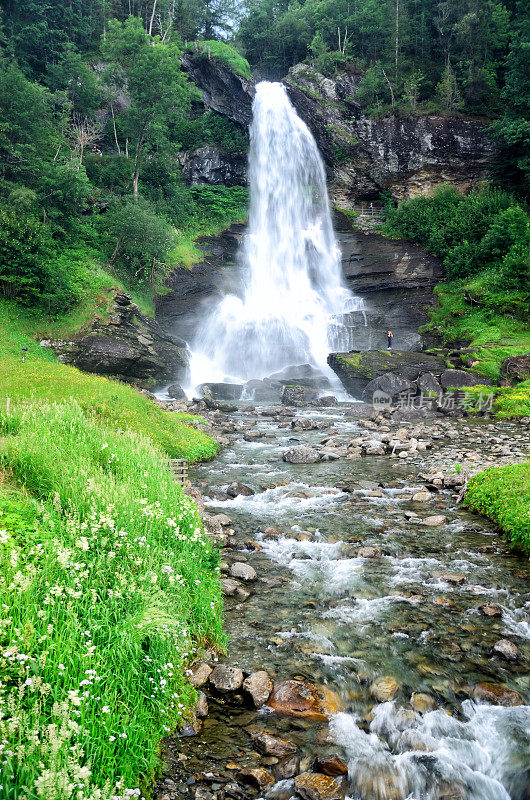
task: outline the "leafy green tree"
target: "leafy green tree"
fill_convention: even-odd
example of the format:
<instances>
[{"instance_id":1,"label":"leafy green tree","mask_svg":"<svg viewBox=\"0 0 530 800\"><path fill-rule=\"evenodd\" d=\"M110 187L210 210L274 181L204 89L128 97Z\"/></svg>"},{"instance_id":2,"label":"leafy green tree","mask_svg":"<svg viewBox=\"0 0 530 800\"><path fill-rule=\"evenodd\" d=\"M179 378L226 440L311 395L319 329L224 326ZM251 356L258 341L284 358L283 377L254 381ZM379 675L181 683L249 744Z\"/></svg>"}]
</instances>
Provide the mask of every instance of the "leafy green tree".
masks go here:
<instances>
[{"instance_id":1,"label":"leafy green tree","mask_svg":"<svg viewBox=\"0 0 530 800\"><path fill-rule=\"evenodd\" d=\"M138 196L138 186L140 171L146 152L153 149L168 149L170 145L170 131L172 123L190 107L190 90L180 66L180 52L175 45L164 45L148 36L138 18L129 17L123 24L114 20L110 21L107 34L102 46L102 53L109 62L105 77L108 84L120 90L126 87L130 97L130 106L123 115L123 124L129 135L134 159L132 189L134 196Z\"/></svg>"},{"instance_id":2,"label":"leafy green tree","mask_svg":"<svg viewBox=\"0 0 530 800\"><path fill-rule=\"evenodd\" d=\"M455 74L449 62L447 63L440 81L436 87L436 92L442 103L443 107L447 110L451 111L462 106L462 101Z\"/></svg>"},{"instance_id":3,"label":"leafy green tree","mask_svg":"<svg viewBox=\"0 0 530 800\"><path fill-rule=\"evenodd\" d=\"M153 286L158 273L162 269L173 242L173 231L170 225L160 217L148 202L140 198L137 202L132 200L117 206L102 219L109 245L112 249L109 264L111 268L115 266L122 270L130 280L149 282Z\"/></svg>"}]
</instances>

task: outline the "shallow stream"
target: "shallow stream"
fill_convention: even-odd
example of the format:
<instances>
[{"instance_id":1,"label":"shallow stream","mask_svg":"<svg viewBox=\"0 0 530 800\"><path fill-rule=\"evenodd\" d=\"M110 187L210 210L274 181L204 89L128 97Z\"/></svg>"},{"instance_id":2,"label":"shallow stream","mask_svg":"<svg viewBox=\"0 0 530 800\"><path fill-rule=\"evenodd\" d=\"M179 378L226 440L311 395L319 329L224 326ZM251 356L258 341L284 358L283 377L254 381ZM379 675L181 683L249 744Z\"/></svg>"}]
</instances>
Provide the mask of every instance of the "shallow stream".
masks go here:
<instances>
[{"instance_id":1,"label":"shallow stream","mask_svg":"<svg viewBox=\"0 0 530 800\"><path fill-rule=\"evenodd\" d=\"M264 438L248 443L240 430L216 460L193 471L192 480L205 492L238 481L253 488L257 494L226 501L206 500L206 511L230 515L239 544L227 554L227 561L247 560L259 574L250 599L243 603L227 598L225 628L230 640L227 662L249 673L265 668L276 682L295 678L326 685L339 695L343 709L325 725L278 717L265 710L253 711L239 699L209 698L210 712L199 735L169 747L167 775L176 792L196 792L198 777L210 774L208 792L238 797L230 766L263 766L274 771L275 758L263 758L253 750L249 732L256 725L289 739L299 747L301 770L311 770L315 757L336 754L349 766L344 792L356 800L520 800L530 799L530 707L489 705L472 701L473 688L480 680L504 684L529 700L530 578L527 559L512 552L486 521L465 511L448 490L440 490L429 503L412 502L413 490L424 488L417 475L427 470L433 454L423 453L405 460L376 456L299 465L283 463L282 452L294 444L319 443L330 435L354 437L362 425L347 406L298 414L317 421L321 430L296 432L257 412L238 412L232 421L264 432ZM434 435L434 451L442 455L445 446L487 451L491 424L461 420L450 423L449 437ZM399 684L395 699L377 703L371 688L375 679L390 676ZM520 651L513 661L494 653L494 644L506 638ZM282 800L294 794L292 781L280 781L267 795ZM432 514L443 514L448 520L441 526L427 527L420 520ZM503 616L488 617L478 608L487 602L500 605ZM368 545L381 551L375 558L360 557L356 551ZM495 433L512 431L509 423L495 423ZM282 532L275 539L263 534L269 526ZM411 703L413 693L430 696ZM416 512L418 521L410 520L405 512Z\"/></svg>"}]
</instances>

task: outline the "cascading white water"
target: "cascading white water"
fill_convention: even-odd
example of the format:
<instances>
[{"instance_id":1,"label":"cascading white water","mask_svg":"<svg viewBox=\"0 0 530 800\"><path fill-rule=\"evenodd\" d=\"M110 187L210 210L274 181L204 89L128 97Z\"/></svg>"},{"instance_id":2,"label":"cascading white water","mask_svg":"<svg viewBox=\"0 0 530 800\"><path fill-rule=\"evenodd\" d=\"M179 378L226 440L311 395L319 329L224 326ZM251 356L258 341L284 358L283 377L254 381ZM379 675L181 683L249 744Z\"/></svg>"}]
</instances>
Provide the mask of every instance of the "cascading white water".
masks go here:
<instances>
[{"instance_id":1,"label":"cascading white water","mask_svg":"<svg viewBox=\"0 0 530 800\"><path fill-rule=\"evenodd\" d=\"M257 85L253 109L249 163L250 198L249 231L244 242L244 283L241 296L226 295L203 323L193 344L190 365L191 388L208 381L244 381L267 376L290 365L309 363L327 373L326 360L329 351L347 349L347 328L342 324L341 315L362 309L362 301L352 296L342 282L339 251L333 231L323 163L312 135L291 104L281 83L262 82Z\"/></svg>"}]
</instances>

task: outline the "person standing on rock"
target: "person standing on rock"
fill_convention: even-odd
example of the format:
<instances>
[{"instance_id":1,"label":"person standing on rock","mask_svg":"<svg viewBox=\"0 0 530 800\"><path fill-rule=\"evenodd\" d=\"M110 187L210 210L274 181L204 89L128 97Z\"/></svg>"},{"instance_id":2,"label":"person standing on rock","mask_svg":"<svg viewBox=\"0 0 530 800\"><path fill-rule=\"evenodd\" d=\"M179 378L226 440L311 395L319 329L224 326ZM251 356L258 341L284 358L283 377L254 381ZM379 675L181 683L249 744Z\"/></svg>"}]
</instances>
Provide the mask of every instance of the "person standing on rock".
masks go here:
<instances>
[{"instance_id":1,"label":"person standing on rock","mask_svg":"<svg viewBox=\"0 0 530 800\"><path fill-rule=\"evenodd\" d=\"M388 348L386 348L390 351L392 348L393 334L391 330L388 330L387 332Z\"/></svg>"}]
</instances>

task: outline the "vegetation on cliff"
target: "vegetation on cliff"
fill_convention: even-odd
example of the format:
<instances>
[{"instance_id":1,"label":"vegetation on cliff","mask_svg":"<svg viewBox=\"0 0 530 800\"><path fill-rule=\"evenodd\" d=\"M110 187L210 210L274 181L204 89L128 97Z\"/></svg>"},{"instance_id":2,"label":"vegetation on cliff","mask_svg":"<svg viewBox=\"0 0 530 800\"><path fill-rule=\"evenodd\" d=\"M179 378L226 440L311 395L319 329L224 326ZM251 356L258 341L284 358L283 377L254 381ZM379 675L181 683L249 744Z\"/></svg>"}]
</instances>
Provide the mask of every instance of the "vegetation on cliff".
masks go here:
<instances>
[{"instance_id":1,"label":"vegetation on cliff","mask_svg":"<svg viewBox=\"0 0 530 800\"><path fill-rule=\"evenodd\" d=\"M245 54L251 63L282 77L293 64L306 60L319 72L330 75L341 68L359 77L354 96L341 99L358 104L366 113L413 112L469 113L495 119L490 129L500 145L499 173L503 182L525 192L530 191L530 73L527 66L530 43L530 21L524 0L398 0L366 0L347 4L339 0L308 0L304 2L278 3L273 0L250 0L238 33Z\"/></svg>"},{"instance_id":2,"label":"vegetation on cliff","mask_svg":"<svg viewBox=\"0 0 530 800\"><path fill-rule=\"evenodd\" d=\"M0 541L3 567L0 578L0 662L3 676L0 691L0 735L3 763L0 793L6 800L31 796L59 800L77 796L88 799L135 796L139 780L148 780L156 766L160 739L181 721L197 695L186 682L184 670L197 647L208 642L223 647L217 552L205 534L196 507L175 482L158 447L139 434L118 432L95 421L75 401L59 404L17 404L10 414L0 413Z\"/></svg>"},{"instance_id":3,"label":"vegetation on cliff","mask_svg":"<svg viewBox=\"0 0 530 800\"><path fill-rule=\"evenodd\" d=\"M418 198L402 203L396 208L388 207L384 231L387 235L407 238L420 244L443 259L449 281L438 286L436 292L438 303L432 310L425 330L442 336L446 342L466 340L472 349L473 369L497 381L500 377L500 364L508 357L528 353L530 349L530 329L527 324L530 314L530 224L527 211L513 194L494 188L475 189L467 196L458 195L452 188L442 188L431 198Z\"/></svg>"},{"instance_id":4,"label":"vegetation on cliff","mask_svg":"<svg viewBox=\"0 0 530 800\"><path fill-rule=\"evenodd\" d=\"M237 154L246 148L246 133L221 116L203 109L200 94L181 68L182 40L164 3L152 20L128 16L127 5L114 4L111 19L106 2L68 3L61 16L59 2L48 15L39 4L28 0L20 4L5 3L0 54L0 112L3 120L0 141L0 294L27 305L39 304L51 315L78 304L91 279L94 266L108 268L126 287L148 298L165 274L180 261L194 261L193 239L200 234L214 233L246 215L246 191L238 187L189 187L183 182L178 150L212 143ZM227 44L213 43L216 55L245 69L245 61Z\"/></svg>"}]
</instances>

